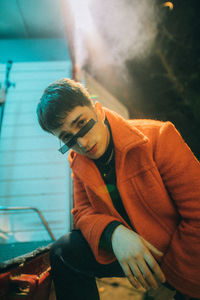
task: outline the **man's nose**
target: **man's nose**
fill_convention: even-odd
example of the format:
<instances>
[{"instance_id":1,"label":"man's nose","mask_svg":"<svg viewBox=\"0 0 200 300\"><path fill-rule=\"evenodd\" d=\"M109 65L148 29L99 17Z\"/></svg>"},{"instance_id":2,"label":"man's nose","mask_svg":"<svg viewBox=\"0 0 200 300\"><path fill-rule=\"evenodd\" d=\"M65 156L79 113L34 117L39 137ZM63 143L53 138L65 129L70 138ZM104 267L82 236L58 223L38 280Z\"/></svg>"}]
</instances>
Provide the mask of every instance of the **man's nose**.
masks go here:
<instances>
[{"instance_id":1,"label":"man's nose","mask_svg":"<svg viewBox=\"0 0 200 300\"><path fill-rule=\"evenodd\" d=\"M86 149L88 145L88 140L85 136L83 137L79 137L77 140L77 144L78 144L80 148L85 148Z\"/></svg>"}]
</instances>

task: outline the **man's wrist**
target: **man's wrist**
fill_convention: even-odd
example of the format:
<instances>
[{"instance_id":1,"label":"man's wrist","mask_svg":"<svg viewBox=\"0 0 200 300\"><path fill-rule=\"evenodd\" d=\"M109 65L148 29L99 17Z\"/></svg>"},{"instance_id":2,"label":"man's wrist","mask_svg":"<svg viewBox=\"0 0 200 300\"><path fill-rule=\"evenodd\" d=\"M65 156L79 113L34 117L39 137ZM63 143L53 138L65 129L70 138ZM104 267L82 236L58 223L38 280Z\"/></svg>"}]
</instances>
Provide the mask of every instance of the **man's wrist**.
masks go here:
<instances>
[{"instance_id":1,"label":"man's wrist","mask_svg":"<svg viewBox=\"0 0 200 300\"><path fill-rule=\"evenodd\" d=\"M99 247L105 250L112 250L112 243L111 241L113 233L118 226L122 225L122 223L118 221L114 221L108 224L108 225L103 232L100 240Z\"/></svg>"},{"instance_id":2,"label":"man's wrist","mask_svg":"<svg viewBox=\"0 0 200 300\"><path fill-rule=\"evenodd\" d=\"M118 234L118 232L122 229L120 228L126 227L122 224L118 224L118 226L116 226L112 233L111 240L111 245L114 239Z\"/></svg>"}]
</instances>

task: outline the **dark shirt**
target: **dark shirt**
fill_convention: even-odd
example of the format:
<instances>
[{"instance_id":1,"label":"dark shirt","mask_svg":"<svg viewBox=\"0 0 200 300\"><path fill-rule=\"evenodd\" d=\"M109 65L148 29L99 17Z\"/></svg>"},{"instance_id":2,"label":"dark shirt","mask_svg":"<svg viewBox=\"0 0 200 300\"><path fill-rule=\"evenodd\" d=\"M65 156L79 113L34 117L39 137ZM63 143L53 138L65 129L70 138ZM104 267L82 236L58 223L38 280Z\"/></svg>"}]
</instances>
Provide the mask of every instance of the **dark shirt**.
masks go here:
<instances>
[{"instance_id":1,"label":"dark shirt","mask_svg":"<svg viewBox=\"0 0 200 300\"><path fill-rule=\"evenodd\" d=\"M119 191L118 191L116 183L115 157L115 151L114 146L111 129L108 121L106 118L105 123L108 127L110 134L110 139L109 144L105 153L98 159L94 160L95 163L98 168L105 183L115 208L125 221L133 228L133 227L127 214L122 202ZM111 240L112 234L116 227L120 225L122 223L118 221L113 221L107 226L102 235L100 240L99 247L104 249L107 250L112 250Z\"/></svg>"}]
</instances>

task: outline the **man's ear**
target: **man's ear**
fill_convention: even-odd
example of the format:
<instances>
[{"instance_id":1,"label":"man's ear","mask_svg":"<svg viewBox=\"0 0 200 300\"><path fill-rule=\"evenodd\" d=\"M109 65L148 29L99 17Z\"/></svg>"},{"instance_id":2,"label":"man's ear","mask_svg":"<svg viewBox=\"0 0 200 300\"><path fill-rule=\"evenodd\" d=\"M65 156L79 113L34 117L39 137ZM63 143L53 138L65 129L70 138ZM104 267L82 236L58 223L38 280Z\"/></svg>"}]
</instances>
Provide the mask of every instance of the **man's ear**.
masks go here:
<instances>
[{"instance_id":1,"label":"man's ear","mask_svg":"<svg viewBox=\"0 0 200 300\"><path fill-rule=\"evenodd\" d=\"M100 119L104 121L105 119L105 113L102 106L100 102L96 101L98 102L95 102L94 109L97 115L98 119L100 118Z\"/></svg>"}]
</instances>

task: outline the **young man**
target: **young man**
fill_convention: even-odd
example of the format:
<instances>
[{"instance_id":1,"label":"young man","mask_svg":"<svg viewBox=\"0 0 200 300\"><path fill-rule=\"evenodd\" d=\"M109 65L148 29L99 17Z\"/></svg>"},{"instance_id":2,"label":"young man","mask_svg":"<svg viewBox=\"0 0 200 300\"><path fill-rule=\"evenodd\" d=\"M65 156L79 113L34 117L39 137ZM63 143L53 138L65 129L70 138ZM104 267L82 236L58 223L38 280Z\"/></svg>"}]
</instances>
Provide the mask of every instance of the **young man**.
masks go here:
<instances>
[{"instance_id":1,"label":"young man","mask_svg":"<svg viewBox=\"0 0 200 300\"><path fill-rule=\"evenodd\" d=\"M74 230L57 240L51 250L51 258L52 274L55 285L57 299L90 300L99 299L95 277L121 277L126 276L135 288L146 290L157 288L161 283L177 291L176 299L200 299L200 165L173 125L169 122L164 122L149 120L126 120L114 112L102 107L99 103L93 103L87 91L81 84L69 79L62 79L49 85L44 92L37 108L38 119L42 128L58 137L65 144L58 150L63 154L70 150L69 159L73 173L74 195L74 207L72 212L74 216Z\"/></svg>"}]
</instances>

